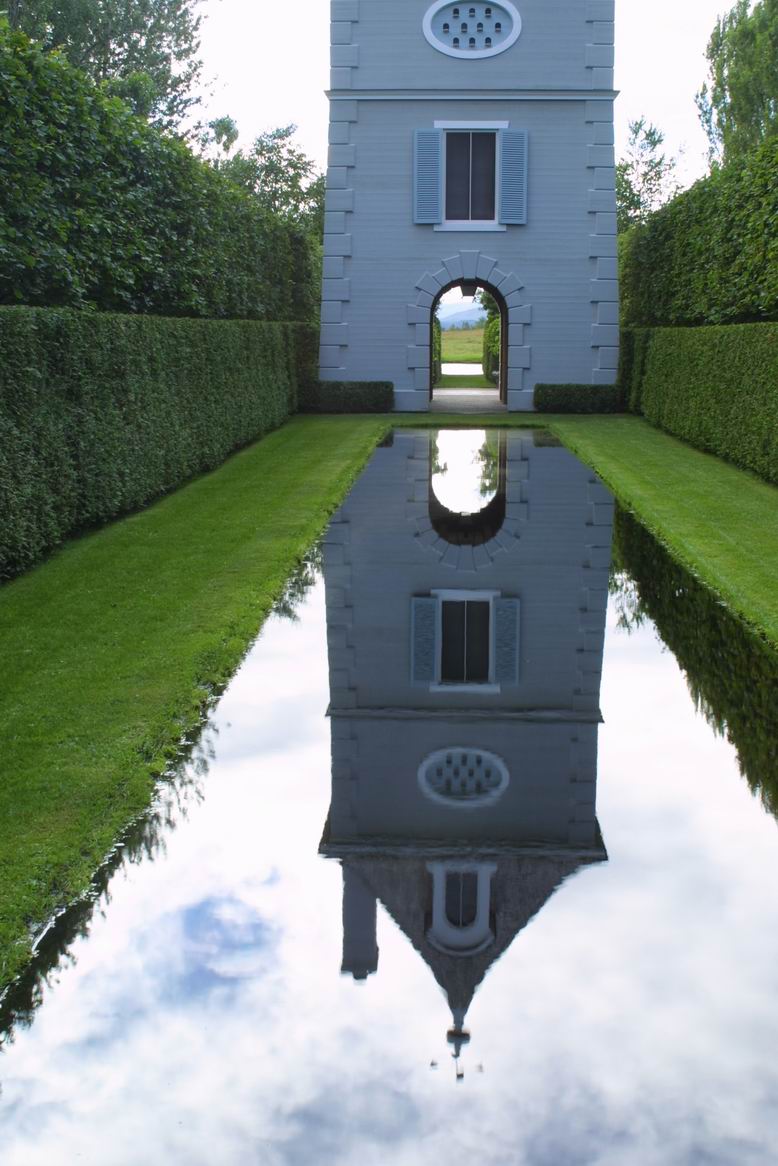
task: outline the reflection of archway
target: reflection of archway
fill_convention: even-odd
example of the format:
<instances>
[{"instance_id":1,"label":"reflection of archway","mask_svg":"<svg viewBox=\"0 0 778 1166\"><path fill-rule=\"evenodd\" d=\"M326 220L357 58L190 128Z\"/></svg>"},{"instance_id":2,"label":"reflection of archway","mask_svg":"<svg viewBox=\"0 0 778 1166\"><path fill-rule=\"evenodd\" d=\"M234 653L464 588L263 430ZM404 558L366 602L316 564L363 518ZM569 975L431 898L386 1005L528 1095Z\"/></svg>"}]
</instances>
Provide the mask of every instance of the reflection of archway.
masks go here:
<instances>
[{"instance_id":1,"label":"reflection of archway","mask_svg":"<svg viewBox=\"0 0 778 1166\"><path fill-rule=\"evenodd\" d=\"M429 505L430 473L430 442L428 433L413 436L401 435L407 450L406 473L408 500L406 504L406 518L411 526L420 552L440 562L442 566L457 571L488 571L495 558L505 553L522 534L529 519L528 505L529 491L529 451L532 441L516 432L505 433L506 457L505 518L496 536L478 546L451 545L432 528Z\"/></svg>"},{"instance_id":2,"label":"reflection of archway","mask_svg":"<svg viewBox=\"0 0 778 1166\"><path fill-rule=\"evenodd\" d=\"M429 481L428 497L429 517L432 528L448 544L460 546L480 546L495 538L504 523L506 512L507 450L504 434L500 434L498 441L498 478L496 492L487 505L475 513L463 514L452 511L439 500L433 488L433 469L432 444L435 439L433 434L430 438Z\"/></svg>"},{"instance_id":3,"label":"reflection of archway","mask_svg":"<svg viewBox=\"0 0 778 1166\"><path fill-rule=\"evenodd\" d=\"M433 300L430 310L430 336L432 337L437 310L443 295L456 288L460 288L464 296L473 296L478 289L484 289L491 295L498 307L500 314L500 346L499 377L497 386L499 398L502 404L507 404L508 378L508 308L504 298L495 285L486 280L475 279L471 280L462 278L452 280L440 288ZM434 362L431 358L429 373L429 397L432 402L435 386L435 373Z\"/></svg>"}]
</instances>

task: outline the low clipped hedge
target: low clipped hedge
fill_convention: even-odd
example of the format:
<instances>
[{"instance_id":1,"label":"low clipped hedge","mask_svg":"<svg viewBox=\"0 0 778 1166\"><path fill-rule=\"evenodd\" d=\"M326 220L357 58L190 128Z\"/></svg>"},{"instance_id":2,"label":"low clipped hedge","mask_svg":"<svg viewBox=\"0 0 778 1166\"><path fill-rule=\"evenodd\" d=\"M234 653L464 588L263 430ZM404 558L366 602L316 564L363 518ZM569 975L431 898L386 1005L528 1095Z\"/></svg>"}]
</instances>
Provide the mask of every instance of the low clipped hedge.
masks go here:
<instances>
[{"instance_id":1,"label":"low clipped hedge","mask_svg":"<svg viewBox=\"0 0 778 1166\"><path fill-rule=\"evenodd\" d=\"M295 355L299 329L297 325L248 321L215 321L20 307L0 309L0 577L7 578L32 565L67 536L137 508L195 475L219 465L229 453L283 423L296 408L297 378Z\"/></svg>"},{"instance_id":2,"label":"low clipped hedge","mask_svg":"<svg viewBox=\"0 0 778 1166\"><path fill-rule=\"evenodd\" d=\"M308 402L315 399L319 384L319 357L320 327L318 323L296 324L294 353L298 411L308 411Z\"/></svg>"},{"instance_id":3,"label":"low clipped hedge","mask_svg":"<svg viewBox=\"0 0 778 1166\"><path fill-rule=\"evenodd\" d=\"M738 163L713 172L651 215L645 224L632 227L620 241L620 286L622 302L622 323L626 326L679 326L778 320L778 138L774 137Z\"/></svg>"},{"instance_id":4,"label":"low clipped hedge","mask_svg":"<svg viewBox=\"0 0 778 1166\"><path fill-rule=\"evenodd\" d=\"M383 381L320 381L313 385L300 401L300 411L310 413L384 413L393 411L394 402L393 383Z\"/></svg>"},{"instance_id":5,"label":"low clipped hedge","mask_svg":"<svg viewBox=\"0 0 778 1166\"><path fill-rule=\"evenodd\" d=\"M614 413L623 411L624 406L621 388L615 385L611 386L584 384L547 384L541 383L536 385L534 395L534 407L537 412L546 413L572 413L576 414L595 413Z\"/></svg>"},{"instance_id":6,"label":"low clipped hedge","mask_svg":"<svg viewBox=\"0 0 778 1166\"><path fill-rule=\"evenodd\" d=\"M778 323L758 323L715 327L638 329L626 332L621 377L632 410L641 413L654 424L697 447L732 462L778 485Z\"/></svg>"}]
</instances>

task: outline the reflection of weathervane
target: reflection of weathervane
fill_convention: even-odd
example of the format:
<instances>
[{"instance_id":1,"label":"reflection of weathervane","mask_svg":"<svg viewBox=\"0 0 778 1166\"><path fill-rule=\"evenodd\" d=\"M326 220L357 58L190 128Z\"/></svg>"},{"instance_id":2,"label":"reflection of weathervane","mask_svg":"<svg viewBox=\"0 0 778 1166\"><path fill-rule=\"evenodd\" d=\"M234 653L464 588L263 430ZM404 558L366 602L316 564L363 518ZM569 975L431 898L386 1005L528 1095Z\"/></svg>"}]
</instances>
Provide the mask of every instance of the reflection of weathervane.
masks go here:
<instances>
[{"instance_id":1,"label":"reflection of weathervane","mask_svg":"<svg viewBox=\"0 0 778 1166\"><path fill-rule=\"evenodd\" d=\"M465 1077L464 1069L460 1063L460 1059L463 1048L470 1043L470 1033L463 1028L464 1014L458 1015L454 1012L454 1026L448 1030L446 1038L448 1043L452 1048L452 1058L454 1062L456 1082L461 1082ZM432 1060L429 1067L435 1071L438 1067L437 1060ZM479 1063L476 1067L476 1072L483 1073L483 1064Z\"/></svg>"},{"instance_id":2,"label":"reflection of weathervane","mask_svg":"<svg viewBox=\"0 0 778 1166\"><path fill-rule=\"evenodd\" d=\"M463 1017L460 1018L455 1015L454 1019L455 1021L454 1027L447 1032L447 1043L453 1047L452 1055L455 1065L456 1080L459 1082L464 1079L464 1070L459 1062L462 1048L470 1043L470 1033L462 1028Z\"/></svg>"}]
</instances>

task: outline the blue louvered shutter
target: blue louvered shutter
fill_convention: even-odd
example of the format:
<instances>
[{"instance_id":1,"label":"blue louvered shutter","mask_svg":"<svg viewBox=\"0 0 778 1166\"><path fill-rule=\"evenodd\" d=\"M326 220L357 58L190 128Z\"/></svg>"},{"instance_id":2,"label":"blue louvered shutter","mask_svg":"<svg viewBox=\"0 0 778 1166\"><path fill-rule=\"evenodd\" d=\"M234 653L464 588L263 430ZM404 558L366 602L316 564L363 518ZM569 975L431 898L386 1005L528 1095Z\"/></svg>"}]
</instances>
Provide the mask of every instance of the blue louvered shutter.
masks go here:
<instances>
[{"instance_id":1,"label":"blue louvered shutter","mask_svg":"<svg viewBox=\"0 0 778 1166\"><path fill-rule=\"evenodd\" d=\"M428 685L434 682L436 675L436 652L437 612L438 602L436 598L425 598L413 597L412 602L411 652L411 680L413 685Z\"/></svg>"},{"instance_id":2,"label":"blue louvered shutter","mask_svg":"<svg viewBox=\"0 0 778 1166\"><path fill-rule=\"evenodd\" d=\"M503 224L524 225L527 221L528 133L522 130L502 130L501 135L501 159L500 208L499 221Z\"/></svg>"},{"instance_id":3,"label":"blue louvered shutter","mask_svg":"<svg viewBox=\"0 0 778 1166\"><path fill-rule=\"evenodd\" d=\"M414 222L418 224L439 224L442 220L442 130L415 130L414 137L413 208Z\"/></svg>"},{"instance_id":4,"label":"blue louvered shutter","mask_svg":"<svg viewBox=\"0 0 778 1166\"><path fill-rule=\"evenodd\" d=\"M495 679L497 683L508 685L517 685L519 676L519 600L498 598L494 602L495 638Z\"/></svg>"}]
</instances>

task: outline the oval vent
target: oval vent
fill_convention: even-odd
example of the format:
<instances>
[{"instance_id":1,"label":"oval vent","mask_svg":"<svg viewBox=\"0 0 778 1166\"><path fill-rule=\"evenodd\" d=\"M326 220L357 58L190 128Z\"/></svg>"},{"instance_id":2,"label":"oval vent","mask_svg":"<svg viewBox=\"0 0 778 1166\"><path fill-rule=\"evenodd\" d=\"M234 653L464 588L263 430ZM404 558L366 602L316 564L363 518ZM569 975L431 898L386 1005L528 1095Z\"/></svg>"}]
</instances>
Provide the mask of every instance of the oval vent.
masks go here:
<instances>
[{"instance_id":1,"label":"oval vent","mask_svg":"<svg viewBox=\"0 0 778 1166\"><path fill-rule=\"evenodd\" d=\"M510 780L508 770L502 759L489 751L465 747L453 747L436 751L425 759L419 768L418 779L421 790L430 799L453 807L474 808L495 802L503 793Z\"/></svg>"},{"instance_id":2,"label":"oval vent","mask_svg":"<svg viewBox=\"0 0 778 1166\"><path fill-rule=\"evenodd\" d=\"M473 59L489 57L502 52L514 44L521 32L521 18L515 6L508 0L490 4L480 2L473 4L454 3L449 0L438 0L428 10L424 17L423 28L425 37L432 47L441 52L451 56Z\"/></svg>"}]
</instances>

